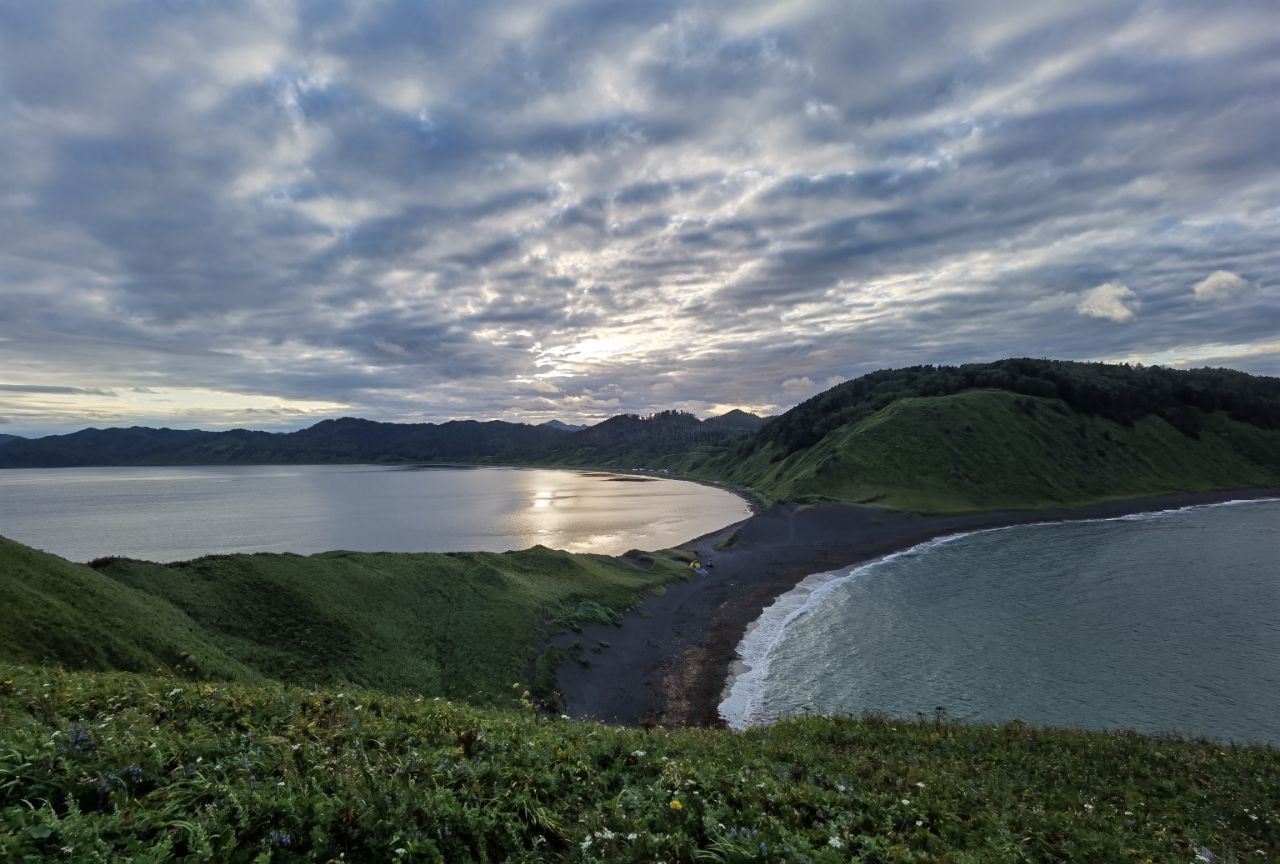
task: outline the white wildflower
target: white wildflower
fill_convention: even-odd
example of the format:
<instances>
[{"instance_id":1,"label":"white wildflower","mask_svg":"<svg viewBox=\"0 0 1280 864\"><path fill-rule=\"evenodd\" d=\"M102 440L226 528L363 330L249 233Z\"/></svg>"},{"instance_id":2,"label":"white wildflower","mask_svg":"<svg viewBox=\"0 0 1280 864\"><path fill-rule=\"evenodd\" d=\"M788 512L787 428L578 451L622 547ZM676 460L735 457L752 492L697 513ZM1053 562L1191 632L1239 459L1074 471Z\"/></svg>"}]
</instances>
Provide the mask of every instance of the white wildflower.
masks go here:
<instances>
[{"instance_id":1,"label":"white wildflower","mask_svg":"<svg viewBox=\"0 0 1280 864\"><path fill-rule=\"evenodd\" d=\"M923 789L924 787L925 789L925 784L922 782L917 782L915 785L919 788Z\"/></svg>"},{"instance_id":2,"label":"white wildflower","mask_svg":"<svg viewBox=\"0 0 1280 864\"><path fill-rule=\"evenodd\" d=\"M839 837L833 836L828 839L828 845L833 848L838 849L842 848L844 844L842 840Z\"/></svg>"},{"instance_id":3,"label":"white wildflower","mask_svg":"<svg viewBox=\"0 0 1280 864\"><path fill-rule=\"evenodd\" d=\"M911 802L910 801L909 799L901 799L901 804L905 806L909 806Z\"/></svg>"},{"instance_id":4,"label":"white wildflower","mask_svg":"<svg viewBox=\"0 0 1280 864\"><path fill-rule=\"evenodd\" d=\"M646 751L637 749L638 750L633 751L631 755L636 758L642 758L647 755Z\"/></svg>"}]
</instances>

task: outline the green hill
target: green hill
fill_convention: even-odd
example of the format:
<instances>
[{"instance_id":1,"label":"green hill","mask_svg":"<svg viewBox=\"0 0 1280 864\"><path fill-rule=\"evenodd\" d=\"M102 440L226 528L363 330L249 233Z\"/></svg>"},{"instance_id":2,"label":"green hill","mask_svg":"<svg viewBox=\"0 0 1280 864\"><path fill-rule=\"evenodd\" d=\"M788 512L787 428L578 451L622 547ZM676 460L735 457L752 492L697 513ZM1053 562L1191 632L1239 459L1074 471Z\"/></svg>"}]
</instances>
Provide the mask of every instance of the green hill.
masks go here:
<instances>
[{"instance_id":1,"label":"green hill","mask_svg":"<svg viewBox=\"0 0 1280 864\"><path fill-rule=\"evenodd\" d=\"M657 462L675 473L745 485L774 501L824 499L935 513L1073 505L1170 492L1280 485L1280 381L1221 370L1187 372L1046 361L1003 361L970 367L921 367L875 374L841 384L769 422L755 437L730 445L678 454Z\"/></svg>"},{"instance_id":2,"label":"green hill","mask_svg":"<svg viewBox=\"0 0 1280 864\"><path fill-rule=\"evenodd\" d=\"M1191 438L1157 416L1147 416L1129 426L1075 412L1060 401L997 391L970 391L950 396L904 398L858 422L839 427L816 444L775 460L780 451L767 447L727 469L730 480L750 485L774 500L819 498L926 512L954 512L1070 505L1165 492L1259 486L1280 483L1280 431L1265 430L1218 415L1206 417L1202 433Z\"/></svg>"},{"instance_id":3,"label":"green hill","mask_svg":"<svg viewBox=\"0 0 1280 864\"><path fill-rule=\"evenodd\" d=\"M227 653L205 629L167 601L113 580L84 565L75 564L0 537L0 646L0 660L24 663L56 663L78 669L144 671L182 667L187 674L239 680L261 680L262 676Z\"/></svg>"},{"instance_id":4,"label":"green hill","mask_svg":"<svg viewBox=\"0 0 1280 864\"><path fill-rule=\"evenodd\" d=\"M81 566L0 538L0 662L55 663L81 669L140 671L169 668L191 677L250 681L268 679L311 684L356 684L397 692L416 691L486 702L507 696L513 680L529 680L538 645L547 633L595 620L609 620L635 603L642 593L688 573L683 563L658 553L633 560L563 553L539 547L519 552L448 554L376 554L335 552L312 556L264 554L213 556L168 566L124 559L105 559Z\"/></svg>"}]
</instances>

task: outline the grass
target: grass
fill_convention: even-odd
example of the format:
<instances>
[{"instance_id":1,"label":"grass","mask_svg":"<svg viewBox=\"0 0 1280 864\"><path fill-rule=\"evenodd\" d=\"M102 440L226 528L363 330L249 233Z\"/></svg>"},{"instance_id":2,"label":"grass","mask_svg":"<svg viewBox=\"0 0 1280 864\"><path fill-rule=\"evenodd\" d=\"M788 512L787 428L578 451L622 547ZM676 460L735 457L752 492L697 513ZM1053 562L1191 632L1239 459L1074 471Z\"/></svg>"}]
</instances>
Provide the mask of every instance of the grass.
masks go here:
<instances>
[{"instance_id":1,"label":"grass","mask_svg":"<svg viewBox=\"0 0 1280 864\"><path fill-rule=\"evenodd\" d=\"M1280 484L1280 432L1236 422L1221 414L1204 417L1205 428L1198 438L1188 437L1161 419L1150 415L1129 426L1075 412L1061 401L996 390L973 390L949 396L904 398L860 421L839 428L815 445L788 455L767 447L741 459L732 453L668 464L673 471L719 477L732 482L749 483L770 500L831 500L918 512L949 513L1070 506L1167 492L1249 487Z\"/></svg>"},{"instance_id":2,"label":"grass","mask_svg":"<svg viewBox=\"0 0 1280 864\"><path fill-rule=\"evenodd\" d=\"M0 667L0 859L20 861L356 861L867 862L1264 861L1280 854L1280 750L1124 734L846 718L792 720L745 733L624 729L533 715L513 691L509 709L484 709L421 696L182 681L164 677Z\"/></svg>"},{"instance_id":3,"label":"grass","mask_svg":"<svg viewBox=\"0 0 1280 864\"><path fill-rule=\"evenodd\" d=\"M504 698L513 680L525 677L547 632L598 621L614 622L649 589L688 575L686 565L657 552L641 568L624 559L564 553L540 547L513 553L420 554L335 552L311 556L265 554L212 556L171 565L107 558L90 567L73 563L0 539L0 660L30 663L52 662L75 668L136 671L170 668L192 677L248 681L270 679L299 684L354 684L396 692L415 691L484 703Z\"/></svg>"}]
</instances>

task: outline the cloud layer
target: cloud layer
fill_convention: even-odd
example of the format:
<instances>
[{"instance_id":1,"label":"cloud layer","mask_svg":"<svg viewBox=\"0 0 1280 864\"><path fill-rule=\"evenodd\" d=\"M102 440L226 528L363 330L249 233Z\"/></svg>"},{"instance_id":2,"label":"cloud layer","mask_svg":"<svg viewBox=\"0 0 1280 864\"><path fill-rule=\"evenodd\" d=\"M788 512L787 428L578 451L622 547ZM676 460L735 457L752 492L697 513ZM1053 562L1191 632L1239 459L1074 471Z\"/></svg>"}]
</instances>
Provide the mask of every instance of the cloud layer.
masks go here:
<instances>
[{"instance_id":1,"label":"cloud layer","mask_svg":"<svg viewBox=\"0 0 1280 864\"><path fill-rule=\"evenodd\" d=\"M403 0L207 3L190 0L89 3L0 3L0 403L7 430L40 432L95 423L296 425L341 412L394 420L477 418L593 420L619 411L783 409L835 380L888 366L1024 355L1223 365L1280 374L1280 145L1280 23L1270 2L838 3L585 2L425 4Z\"/></svg>"}]
</instances>

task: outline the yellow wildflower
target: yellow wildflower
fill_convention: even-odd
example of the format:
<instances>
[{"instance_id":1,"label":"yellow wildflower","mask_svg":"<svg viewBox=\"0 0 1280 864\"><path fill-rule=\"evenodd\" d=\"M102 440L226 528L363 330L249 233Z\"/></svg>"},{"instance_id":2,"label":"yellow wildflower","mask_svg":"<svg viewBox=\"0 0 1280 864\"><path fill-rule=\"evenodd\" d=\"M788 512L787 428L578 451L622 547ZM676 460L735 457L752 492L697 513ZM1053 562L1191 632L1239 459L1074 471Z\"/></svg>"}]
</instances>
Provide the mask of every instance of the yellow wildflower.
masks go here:
<instances>
[{"instance_id":1,"label":"yellow wildflower","mask_svg":"<svg viewBox=\"0 0 1280 864\"><path fill-rule=\"evenodd\" d=\"M672 799L669 804L670 809L674 811L679 811L683 809L683 803L678 799Z\"/></svg>"}]
</instances>

